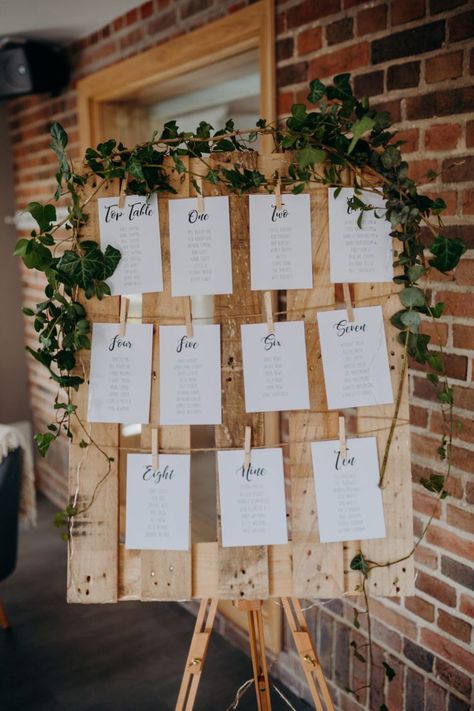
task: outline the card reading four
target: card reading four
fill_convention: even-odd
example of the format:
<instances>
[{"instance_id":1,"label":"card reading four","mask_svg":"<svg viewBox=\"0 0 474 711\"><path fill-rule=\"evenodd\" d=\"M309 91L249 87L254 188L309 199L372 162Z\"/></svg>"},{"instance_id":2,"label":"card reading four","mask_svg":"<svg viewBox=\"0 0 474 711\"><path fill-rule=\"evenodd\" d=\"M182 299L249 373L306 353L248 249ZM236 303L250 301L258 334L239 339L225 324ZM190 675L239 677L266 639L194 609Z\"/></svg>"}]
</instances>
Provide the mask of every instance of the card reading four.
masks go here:
<instances>
[{"instance_id":1,"label":"card reading four","mask_svg":"<svg viewBox=\"0 0 474 711\"><path fill-rule=\"evenodd\" d=\"M110 287L112 295L161 292L163 288L161 249L157 198L155 194L147 198L146 196L130 195L126 197L124 207L119 209L117 197L98 198L98 205L101 249L105 250L107 245L111 245L121 251L121 258L115 272L107 281Z\"/></svg>"},{"instance_id":2,"label":"card reading four","mask_svg":"<svg viewBox=\"0 0 474 711\"><path fill-rule=\"evenodd\" d=\"M386 537L382 496L379 484L379 471L377 451L377 442L375 437L347 439L347 453L345 459L341 455L339 441L335 440L315 442L311 444L317 505L320 541L324 543L341 541L360 540Z\"/></svg>"},{"instance_id":3,"label":"card reading four","mask_svg":"<svg viewBox=\"0 0 474 711\"><path fill-rule=\"evenodd\" d=\"M188 550L190 539L190 517L189 513L190 491L190 455L175 455L159 454L159 466L155 471L151 463L151 454L127 454L126 536L124 545L128 549L179 550Z\"/></svg>"},{"instance_id":4,"label":"card reading four","mask_svg":"<svg viewBox=\"0 0 474 711\"><path fill-rule=\"evenodd\" d=\"M232 293L232 274L229 213L229 200L227 196L205 197L204 212L199 213L196 198L169 200L169 207L171 279L171 288L172 296L183 296L228 294Z\"/></svg>"},{"instance_id":5,"label":"card reading four","mask_svg":"<svg viewBox=\"0 0 474 711\"><path fill-rule=\"evenodd\" d=\"M145 424L149 422L153 326L149 324L127 325L126 336L119 336L119 324L94 323L93 328L91 354L88 412L88 422L122 423L126 424L139 423Z\"/></svg>"},{"instance_id":6,"label":"card reading four","mask_svg":"<svg viewBox=\"0 0 474 711\"><path fill-rule=\"evenodd\" d=\"M304 321L275 323L275 332L270 334L266 323L241 326L244 374L245 406L247 412L284 411L309 409L309 398Z\"/></svg>"},{"instance_id":7,"label":"card reading four","mask_svg":"<svg viewBox=\"0 0 474 711\"><path fill-rule=\"evenodd\" d=\"M275 195L249 195L249 206L251 273L251 290L305 289L313 287L312 270L312 252L310 198L308 194L294 195L284 194L282 198L282 208L277 209Z\"/></svg>"},{"instance_id":8,"label":"card reading four","mask_svg":"<svg viewBox=\"0 0 474 711\"><path fill-rule=\"evenodd\" d=\"M282 449L257 449L251 450L250 465L244 466L244 451L218 451L219 494L221 519L222 546L229 547L283 544L288 543L287 530Z\"/></svg>"},{"instance_id":9,"label":"card reading four","mask_svg":"<svg viewBox=\"0 0 474 711\"><path fill-rule=\"evenodd\" d=\"M220 347L220 325L193 325L194 336L187 338L185 326L159 326L160 396L160 423L164 425L221 424L221 370Z\"/></svg>"}]
</instances>

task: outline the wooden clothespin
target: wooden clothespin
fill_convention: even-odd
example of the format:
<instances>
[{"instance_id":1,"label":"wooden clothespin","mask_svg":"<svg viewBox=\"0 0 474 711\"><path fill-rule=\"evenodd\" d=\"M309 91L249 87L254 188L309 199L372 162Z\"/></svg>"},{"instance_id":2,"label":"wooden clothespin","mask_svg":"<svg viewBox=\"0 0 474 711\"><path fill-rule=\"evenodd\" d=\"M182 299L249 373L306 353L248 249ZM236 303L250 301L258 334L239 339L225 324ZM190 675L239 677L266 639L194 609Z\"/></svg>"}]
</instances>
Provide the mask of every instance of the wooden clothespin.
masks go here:
<instances>
[{"instance_id":1,"label":"wooden clothespin","mask_svg":"<svg viewBox=\"0 0 474 711\"><path fill-rule=\"evenodd\" d=\"M128 173L121 182L121 184L118 205L119 209L123 209L125 204L126 197L126 193L128 182Z\"/></svg>"},{"instance_id":2,"label":"wooden clothespin","mask_svg":"<svg viewBox=\"0 0 474 711\"><path fill-rule=\"evenodd\" d=\"M270 291L264 291L264 299L265 317L267 322L268 332L270 333L274 333L275 329L273 318L272 309L272 295Z\"/></svg>"},{"instance_id":3,"label":"wooden clothespin","mask_svg":"<svg viewBox=\"0 0 474 711\"><path fill-rule=\"evenodd\" d=\"M341 456L344 460L347 456L347 448L346 435L345 418L343 414L340 414L338 419L339 421L339 443Z\"/></svg>"},{"instance_id":4,"label":"wooden clothespin","mask_svg":"<svg viewBox=\"0 0 474 711\"><path fill-rule=\"evenodd\" d=\"M158 462L158 428L152 428L151 433L151 450L152 454L151 459L152 469L156 471L159 465Z\"/></svg>"},{"instance_id":5,"label":"wooden clothespin","mask_svg":"<svg viewBox=\"0 0 474 711\"><path fill-rule=\"evenodd\" d=\"M122 296L120 298L120 311L119 332L119 336L124 337L126 333L126 326L129 304L129 298Z\"/></svg>"},{"instance_id":6,"label":"wooden clothespin","mask_svg":"<svg viewBox=\"0 0 474 711\"><path fill-rule=\"evenodd\" d=\"M193 333L192 310L192 306L191 297L185 297L185 315L186 335L188 338L192 338L194 334Z\"/></svg>"},{"instance_id":7,"label":"wooden clothespin","mask_svg":"<svg viewBox=\"0 0 474 711\"><path fill-rule=\"evenodd\" d=\"M199 215L205 212L205 208L203 190L203 184L202 177L198 176L196 179L197 187L198 185L199 190L197 190L197 209Z\"/></svg>"},{"instance_id":8,"label":"wooden clothespin","mask_svg":"<svg viewBox=\"0 0 474 711\"><path fill-rule=\"evenodd\" d=\"M250 462L251 437L251 429L250 425L245 427L244 444L244 470L248 469Z\"/></svg>"},{"instance_id":9,"label":"wooden clothespin","mask_svg":"<svg viewBox=\"0 0 474 711\"><path fill-rule=\"evenodd\" d=\"M343 283L342 286L346 312L347 312L347 319L349 323L354 322L354 314L351 297L349 283Z\"/></svg>"},{"instance_id":10,"label":"wooden clothespin","mask_svg":"<svg viewBox=\"0 0 474 711\"><path fill-rule=\"evenodd\" d=\"M281 179L282 178L278 177L274 192L275 198L276 208L280 211L282 207L281 188Z\"/></svg>"}]
</instances>

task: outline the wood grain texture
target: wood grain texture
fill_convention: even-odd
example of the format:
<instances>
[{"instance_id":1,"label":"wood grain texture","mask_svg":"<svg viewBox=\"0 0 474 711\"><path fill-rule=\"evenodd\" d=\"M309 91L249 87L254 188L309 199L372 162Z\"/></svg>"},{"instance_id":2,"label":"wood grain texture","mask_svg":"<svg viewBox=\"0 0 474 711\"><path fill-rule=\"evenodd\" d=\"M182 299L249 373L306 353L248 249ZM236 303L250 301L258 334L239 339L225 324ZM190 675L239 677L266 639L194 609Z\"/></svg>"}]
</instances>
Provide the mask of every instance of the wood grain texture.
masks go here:
<instances>
[{"instance_id":1,"label":"wood grain texture","mask_svg":"<svg viewBox=\"0 0 474 711\"><path fill-rule=\"evenodd\" d=\"M153 348L152 386L150 425L142 427L141 446L145 448L151 447L151 428L159 425L159 326L162 318L165 324L168 319L176 319L184 324L185 310L185 297L171 297L170 268L169 223L168 200L174 198L167 196L159 199L159 209L164 291L160 293L144 294L142 305L142 319L144 323L149 322L154 323ZM177 600L190 599L192 595L191 556L191 548L187 551L142 551L140 555L141 559L141 600ZM191 426L159 426L159 448L160 452L176 449L189 452L191 444ZM189 180L187 176L183 181L178 174L173 173L173 186L177 191L176 198L188 197L189 192Z\"/></svg>"},{"instance_id":2,"label":"wood grain texture","mask_svg":"<svg viewBox=\"0 0 474 711\"><path fill-rule=\"evenodd\" d=\"M90 355L90 351L80 351L75 372L87 380L72 397L72 401L77 407L77 417L72 416L71 429L74 438L69 451L69 501L78 509L78 514L74 517L68 549L68 572L67 595L68 602L93 603L116 602L118 591L118 456L119 429L117 424L87 424ZM113 296L101 301L96 299L86 300L82 297L80 301L85 305L90 322L118 322L119 299ZM97 203L96 198L112 195L118 190L117 180L102 185L90 204L88 221L81 231L79 238L98 241L99 237ZM82 439L87 442L90 438L101 447L102 452L92 446L82 449L79 445ZM84 194L85 199L100 186L101 182L97 178L97 183L93 182ZM107 456L115 459L110 464L107 460Z\"/></svg>"},{"instance_id":3,"label":"wood grain texture","mask_svg":"<svg viewBox=\"0 0 474 711\"><path fill-rule=\"evenodd\" d=\"M323 544L319 543L319 535L314 482L312 471L311 442L338 436L338 412L328 412L325 391L319 340L316 324L316 308L335 304L335 287L330 283L329 270L328 200L327 189L318 187L310 192L311 210L313 267L313 290L293 290L287 292L288 320L305 320L306 341L310 397L310 411L292 412L289 416L292 545L293 555L293 595L299 597L335 597L344 591L343 570L343 550L341 543Z\"/></svg>"},{"instance_id":4,"label":"wood grain texture","mask_svg":"<svg viewBox=\"0 0 474 711\"><path fill-rule=\"evenodd\" d=\"M217 322L221 322L222 356L223 424L215 428L216 446L223 449L230 447L243 447L245 426L252 427L252 446L265 444L265 420L262 413L248 414L245 410L240 326L243 321L242 314L253 315L246 322L255 322L255 314L262 313L259 294L250 290L250 271L248 209L248 197L230 196L230 200L233 271L233 294L215 297L215 314ZM269 593L267 548L263 546L225 548L219 545L219 575L218 594L220 598L236 599L240 598L265 599Z\"/></svg>"},{"instance_id":5,"label":"wood grain texture","mask_svg":"<svg viewBox=\"0 0 474 711\"><path fill-rule=\"evenodd\" d=\"M392 284L361 284L354 287L355 299L364 299L364 306L382 304L393 392L395 401L403 372L401 401L397 424L391 445L382 488L386 533L386 538L361 542L361 550L369 560L382 563L403 558L413 549L413 524L411 458L409 419L408 373L403 368L405 355L403 346L397 341L398 331L390 325L390 316L401 308L398 296L399 286ZM397 596L414 594L414 556L395 565L373 569L369 577L367 588L371 595ZM357 433L361 435L376 436L380 466L382 464L395 404L357 408Z\"/></svg>"}]
</instances>

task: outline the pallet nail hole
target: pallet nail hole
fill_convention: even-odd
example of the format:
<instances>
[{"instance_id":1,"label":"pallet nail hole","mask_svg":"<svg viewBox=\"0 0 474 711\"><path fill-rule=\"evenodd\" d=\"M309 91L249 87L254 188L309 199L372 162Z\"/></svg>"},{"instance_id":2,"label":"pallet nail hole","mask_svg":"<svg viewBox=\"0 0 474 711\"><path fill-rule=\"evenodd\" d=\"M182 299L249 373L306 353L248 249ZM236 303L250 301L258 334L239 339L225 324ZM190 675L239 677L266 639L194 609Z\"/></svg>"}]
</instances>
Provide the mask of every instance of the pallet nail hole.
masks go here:
<instances>
[{"instance_id":1,"label":"pallet nail hole","mask_svg":"<svg viewBox=\"0 0 474 711\"><path fill-rule=\"evenodd\" d=\"M90 582L91 578L91 577L89 574L86 578L86 581L89 582Z\"/></svg>"}]
</instances>

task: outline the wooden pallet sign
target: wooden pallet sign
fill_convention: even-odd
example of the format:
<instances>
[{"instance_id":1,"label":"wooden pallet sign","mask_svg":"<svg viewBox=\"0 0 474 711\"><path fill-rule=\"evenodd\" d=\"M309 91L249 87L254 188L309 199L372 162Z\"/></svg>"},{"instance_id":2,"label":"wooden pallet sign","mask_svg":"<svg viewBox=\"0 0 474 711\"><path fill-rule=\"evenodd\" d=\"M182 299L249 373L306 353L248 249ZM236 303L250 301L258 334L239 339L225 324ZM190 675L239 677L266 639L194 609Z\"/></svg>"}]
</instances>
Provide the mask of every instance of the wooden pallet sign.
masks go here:
<instances>
[{"instance_id":1,"label":"wooden pallet sign","mask_svg":"<svg viewBox=\"0 0 474 711\"><path fill-rule=\"evenodd\" d=\"M126 438L121 436L119 424L87 423L87 411L90 353L82 352L78 369L87 377L75 400L79 417L73 424L74 443L70 446L69 471L70 502L79 510L73 521L69 545L67 601L86 604L101 602L201 599L331 598L361 592L361 574L350 569L351 560L359 551L371 560L383 563L405 557L413 544L407 371L403 352L389 319L397 308L397 286L391 282L354 284L351 294L354 306L382 306L393 391L396 395L401 382L398 416L385 469L382 492L387 537L363 541L321 543L312 464L311 443L339 437L339 411L328 410L316 314L321 310L345 308L337 286L330 281L328 189L319 185L309 190L311 210L313 288L287 291L286 305L278 307L274 293L275 321L304 321L310 394L310 409L288 413L288 443L282 443L279 413L247 413L245 409L240 325L265 321L261 292L250 290L249 196L230 194L229 201L234 293L214 298L214 322L221 326L221 350L222 424L214 427L214 450L243 448L245 428L251 426L252 446L283 447L286 458L286 503L289 514L289 544L279 545L224 547L219 524L215 541L191 542L188 551L127 550L124 543ZM142 322L153 324L150 421L142 427L138 451L151 451L153 429L159 430L159 453L192 453L190 425L162 426L159 420L159 325L185 323L188 297L171 297L168 200L197 195L189 177L173 174L176 195L162 195L158 198L164 286L163 292L142 295ZM354 408L347 420L347 437L375 436L379 461L384 461L395 404ZM374 570L369 577L368 588L372 595L395 596L413 594L413 559L408 560ZM269 176L285 174L290 156L251 154L238 156L238 164L257 169ZM94 323L118 323L120 316L120 296L84 302L89 320ZM87 207L89 219L80 237L99 241L97 202L93 198ZM94 197L119 196L120 187L117 181L109 181ZM205 196L226 194L224 189L203 181ZM212 162L234 164L234 154L212 156ZM195 176L203 173L202 162L192 159L189 166ZM89 437L99 446L80 447L80 441Z\"/></svg>"}]
</instances>

